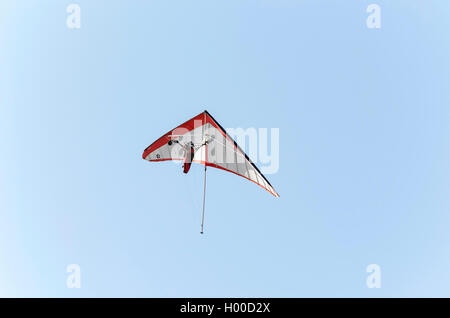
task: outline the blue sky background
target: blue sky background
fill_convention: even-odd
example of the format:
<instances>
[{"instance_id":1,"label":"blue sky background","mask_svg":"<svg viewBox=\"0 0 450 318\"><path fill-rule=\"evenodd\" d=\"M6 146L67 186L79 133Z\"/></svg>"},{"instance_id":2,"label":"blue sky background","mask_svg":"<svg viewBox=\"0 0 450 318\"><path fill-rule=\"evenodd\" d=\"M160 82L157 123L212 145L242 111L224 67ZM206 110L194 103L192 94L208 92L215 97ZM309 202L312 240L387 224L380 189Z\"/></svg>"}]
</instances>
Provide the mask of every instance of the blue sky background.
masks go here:
<instances>
[{"instance_id":1,"label":"blue sky background","mask_svg":"<svg viewBox=\"0 0 450 318\"><path fill-rule=\"evenodd\" d=\"M161 297L336 297L450 296L450 166L449 104L450 100L450 5L444 1L229 0L225 1L81 1L81 30L66 28L67 1L1 1L0 11L0 296L106 297L110 296ZM205 235L200 236L202 169L196 165L187 176L173 163L150 163L141 159L142 151L159 136L206 108L225 127L280 128L280 170L267 177L282 197L277 199L247 180L215 169L209 169ZM373 2L382 7L382 29L366 28L366 7ZM382 267L382 289L366 288L366 266L375 263ZM81 289L66 288L67 264L81 265Z\"/></svg>"}]
</instances>

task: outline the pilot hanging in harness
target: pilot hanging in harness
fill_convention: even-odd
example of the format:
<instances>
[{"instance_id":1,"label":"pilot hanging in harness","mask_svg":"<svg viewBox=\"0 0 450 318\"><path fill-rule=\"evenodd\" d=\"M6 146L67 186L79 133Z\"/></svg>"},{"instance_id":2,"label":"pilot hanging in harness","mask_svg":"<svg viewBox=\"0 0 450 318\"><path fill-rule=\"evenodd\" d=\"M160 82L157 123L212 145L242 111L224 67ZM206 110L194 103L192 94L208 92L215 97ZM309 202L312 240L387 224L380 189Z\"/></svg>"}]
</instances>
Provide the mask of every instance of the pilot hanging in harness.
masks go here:
<instances>
[{"instance_id":1,"label":"pilot hanging in harness","mask_svg":"<svg viewBox=\"0 0 450 318\"><path fill-rule=\"evenodd\" d=\"M173 140L169 140L168 144L169 146L173 143L178 143L184 150L183 171L186 175L189 171L196 151L209 142L208 138L201 144L197 146L195 146L195 145L192 141L185 144L183 144L174 138Z\"/></svg>"}]
</instances>

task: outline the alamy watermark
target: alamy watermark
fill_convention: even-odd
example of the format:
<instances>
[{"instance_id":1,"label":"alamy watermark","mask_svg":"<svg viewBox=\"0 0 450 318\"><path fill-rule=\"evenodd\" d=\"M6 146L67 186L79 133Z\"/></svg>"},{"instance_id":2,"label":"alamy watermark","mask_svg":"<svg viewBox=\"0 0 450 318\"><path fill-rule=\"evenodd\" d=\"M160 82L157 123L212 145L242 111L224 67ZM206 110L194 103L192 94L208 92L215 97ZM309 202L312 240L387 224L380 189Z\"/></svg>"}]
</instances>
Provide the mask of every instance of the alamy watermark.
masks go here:
<instances>
[{"instance_id":1,"label":"alamy watermark","mask_svg":"<svg viewBox=\"0 0 450 318\"><path fill-rule=\"evenodd\" d=\"M248 168L249 162L257 163L262 173L267 174L273 174L279 171L280 149L279 128L228 128L224 131L222 128L210 123L203 125L203 120L194 120L194 127L179 127L175 129L170 133L167 147L162 147L150 154L150 160L182 160L188 152L192 152L194 157L193 161L206 162L220 166L225 168L230 167L244 170Z\"/></svg>"},{"instance_id":2,"label":"alamy watermark","mask_svg":"<svg viewBox=\"0 0 450 318\"><path fill-rule=\"evenodd\" d=\"M377 264L371 264L367 266L366 271L367 273L371 273L367 276L366 282L366 286L369 288L381 288L381 267Z\"/></svg>"},{"instance_id":3,"label":"alamy watermark","mask_svg":"<svg viewBox=\"0 0 450 318\"><path fill-rule=\"evenodd\" d=\"M66 12L69 14L66 19L66 26L70 29L80 29L81 27L81 9L79 5L77 4L69 4L66 9Z\"/></svg>"},{"instance_id":4,"label":"alamy watermark","mask_svg":"<svg viewBox=\"0 0 450 318\"><path fill-rule=\"evenodd\" d=\"M81 269L79 265L77 264L69 264L66 269L66 272L70 274L69 275L66 280L66 284L67 288L81 288Z\"/></svg>"},{"instance_id":5,"label":"alamy watermark","mask_svg":"<svg viewBox=\"0 0 450 318\"><path fill-rule=\"evenodd\" d=\"M381 7L377 4L371 4L367 7L366 12L370 14L367 18L366 22L367 28L372 29L380 29L381 27Z\"/></svg>"}]
</instances>

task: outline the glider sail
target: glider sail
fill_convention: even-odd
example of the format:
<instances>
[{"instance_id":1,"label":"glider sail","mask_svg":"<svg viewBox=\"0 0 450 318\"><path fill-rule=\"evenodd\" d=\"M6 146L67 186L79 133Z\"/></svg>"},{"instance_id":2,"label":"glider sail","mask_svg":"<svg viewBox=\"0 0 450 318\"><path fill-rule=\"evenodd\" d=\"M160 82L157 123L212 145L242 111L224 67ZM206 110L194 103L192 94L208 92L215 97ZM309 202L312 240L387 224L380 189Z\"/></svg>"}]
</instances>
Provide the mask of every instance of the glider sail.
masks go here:
<instances>
[{"instance_id":1,"label":"glider sail","mask_svg":"<svg viewBox=\"0 0 450 318\"><path fill-rule=\"evenodd\" d=\"M219 123L205 110L201 113L165 134L144 150L142 157L146 160L151 161L157 161L178 160L183 161L183 171L187 173L192 162L205 165L205 173L207 166L224 170L241 176L257 184L269 192L276 197L280 197L269 182L249 158Z\"/></svg>"}]
</instances>

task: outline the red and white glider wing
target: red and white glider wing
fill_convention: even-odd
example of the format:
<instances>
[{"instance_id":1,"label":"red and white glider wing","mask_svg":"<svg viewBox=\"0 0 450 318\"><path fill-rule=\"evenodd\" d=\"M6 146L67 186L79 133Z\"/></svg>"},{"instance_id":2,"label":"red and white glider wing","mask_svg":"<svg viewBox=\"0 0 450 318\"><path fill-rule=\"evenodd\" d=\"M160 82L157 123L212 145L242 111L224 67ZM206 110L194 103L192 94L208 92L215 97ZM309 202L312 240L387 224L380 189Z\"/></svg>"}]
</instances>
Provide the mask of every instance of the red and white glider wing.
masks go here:
<instances>
[{"instance_id":1,"label":"red and white glider wing","mask_svg":"<svg viewBox=\"0 0 450 318\"><path fill-rule=\"evenodd\" d=\"M184 156L184 151L183 144L192 143L198 148L194 156L193 162L204 164L208 166L231 172L243 177L259 185L276 197L280 197L269 182L249 158L219 123L206 111L205 111L167 133L152 144L143 152L143 159L150 161L183 160Z\"/></svg>"}]
</instances>

